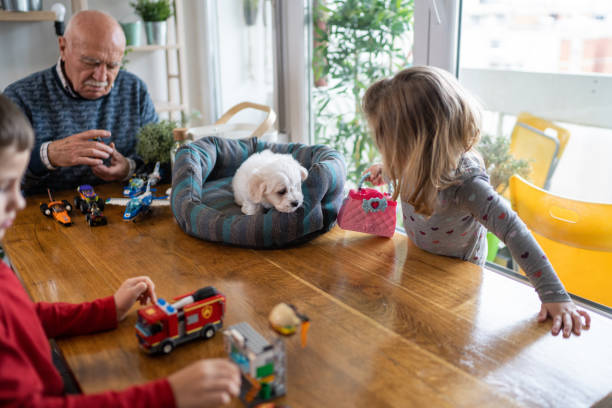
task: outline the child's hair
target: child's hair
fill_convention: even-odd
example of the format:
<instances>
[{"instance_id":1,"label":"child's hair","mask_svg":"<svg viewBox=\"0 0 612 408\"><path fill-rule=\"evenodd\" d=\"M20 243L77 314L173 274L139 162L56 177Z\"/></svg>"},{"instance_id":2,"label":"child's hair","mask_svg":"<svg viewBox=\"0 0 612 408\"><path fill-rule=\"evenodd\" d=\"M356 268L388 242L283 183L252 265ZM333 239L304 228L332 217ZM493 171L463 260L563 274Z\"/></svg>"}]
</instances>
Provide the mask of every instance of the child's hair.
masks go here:
<instances>
[{"instance_id":1,"label":"child's hair","mask_svg":"<svg viewBox=\"0 0 612 408\"><path fill-rule=\"evenodd\" d=\"M382 155L385 174L390 177L394 186L394 200L399 196L414 207L416 212L429 216L433 213L438 191L458 183L457 170L461 157L477 143L480 136L481 112L479 104L464 90L453 76L441 69L424 66L416 66L401 71L389 79L382 79L370 86L363 98L362 107L372 128L375 142Z\"/></svg>"},{"instance_id":2,"label":"child's hair","mask_svg":"<svg viewBox=\"0 0 612 408\"><path fill-rule=\"evenodd\" d=\"M0 149L4 149L13 146L20 152L32 149L34 141L34 136L32 128L28 120L22 112L10 99L3 95L0 95Z\"/></svg>"}]
</instances>

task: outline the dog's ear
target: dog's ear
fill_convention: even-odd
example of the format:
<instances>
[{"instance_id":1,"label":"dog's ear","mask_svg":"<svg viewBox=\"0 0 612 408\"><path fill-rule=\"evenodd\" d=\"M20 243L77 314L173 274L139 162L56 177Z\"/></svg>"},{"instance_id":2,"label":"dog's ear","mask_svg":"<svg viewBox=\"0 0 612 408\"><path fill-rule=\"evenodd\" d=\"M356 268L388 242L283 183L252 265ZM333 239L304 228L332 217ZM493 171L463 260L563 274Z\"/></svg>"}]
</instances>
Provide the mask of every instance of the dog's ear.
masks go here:
<instances>
[{"instance_id":1,"label":"dog's ear","mask_svg":"<svg viewBox=\"0 0 612 408\"><path fill-rule=\"evenodd\" d=\"M302 166L300 166L300 168L301 180L303 181L308 177L308 173L307 169Z\"/></svg>"},{"instance_id":2,"label":"dog's ear","mask_svg":"<svg viewBox=\"0 0 612 408\"><path fill-rule=\"evenodd\" d=\"M262 175L255 173L250 177L248 184L249 195L251 200L256 203L260 203L262 200L267 186L266 185L265 179Z\"/></svg>"}]
</instances>

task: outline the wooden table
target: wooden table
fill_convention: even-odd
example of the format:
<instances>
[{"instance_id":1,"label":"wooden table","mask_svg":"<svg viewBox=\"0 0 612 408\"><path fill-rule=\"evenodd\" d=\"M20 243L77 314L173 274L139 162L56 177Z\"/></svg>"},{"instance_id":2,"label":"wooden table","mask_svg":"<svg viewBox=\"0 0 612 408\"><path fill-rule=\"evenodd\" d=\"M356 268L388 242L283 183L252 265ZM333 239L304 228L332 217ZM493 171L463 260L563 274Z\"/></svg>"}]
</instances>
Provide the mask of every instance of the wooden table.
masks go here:
<instances>
[{"instance_id":1,"label":"wooden table","mask_svg":"<svg viewBox=\"0 0 612 408\"><path fill-rule=\"evenodd\" d=\"M301 349L298 335L287 339L288 367L288 395L279 401L292 407L370 407L525 406L580 407L592 405L612 391L612 319L592 311L592 329L581 336L567 339L550 335L551 323L538 324L535 318L541 304L532 288L507 276L458 260L432 255L415 248L405 236L398 234L391 240L336 229L303 246L284 250L258 251L204 242L184 234L173 219L169 208L155 208L153 216L139 223L121 221L122 207L106 207L109 226L89 228L81 214L73 213L75 225L67 228L41 215L38 207L41 197L33 197L3 241L18 274L34 300L80 302L111 294L128 277L145 274L155 281L159 297L171 298L211 284L227 296L226 327L245 320L266 337L273 336L266 318L273 305L283 301L291 302L312 319L307 348ZM224 356L222 336L183 345L168 356L152 357L140 352L135 336L135 312L114 331L57 341L81 388L87 393L124 387L162 377L199 358ZM102 196L119 194L119 185L97 187ZM56 193L56 198L72 199L73 192Z\"/></svg>"}]
</instances>

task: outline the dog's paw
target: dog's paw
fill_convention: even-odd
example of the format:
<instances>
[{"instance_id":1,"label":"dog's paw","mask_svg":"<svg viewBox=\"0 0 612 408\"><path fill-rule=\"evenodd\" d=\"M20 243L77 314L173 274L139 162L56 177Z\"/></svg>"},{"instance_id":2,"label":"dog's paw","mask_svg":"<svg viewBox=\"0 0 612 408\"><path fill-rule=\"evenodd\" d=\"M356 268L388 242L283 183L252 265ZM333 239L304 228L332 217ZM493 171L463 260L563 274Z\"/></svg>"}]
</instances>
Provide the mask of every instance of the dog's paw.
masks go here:
<instances>
[{"instance_id":1,"label":"dog's paw","mask_svg":"<svg viewBox=\"0 0 612 408\"><path fill-rule=\"evenodd\" d=\"M260 205L251 203L249 202L244 202L241 208L241 211L246 215L254 215L258 213L260 209Z\"/></svg>"}]
</instances>

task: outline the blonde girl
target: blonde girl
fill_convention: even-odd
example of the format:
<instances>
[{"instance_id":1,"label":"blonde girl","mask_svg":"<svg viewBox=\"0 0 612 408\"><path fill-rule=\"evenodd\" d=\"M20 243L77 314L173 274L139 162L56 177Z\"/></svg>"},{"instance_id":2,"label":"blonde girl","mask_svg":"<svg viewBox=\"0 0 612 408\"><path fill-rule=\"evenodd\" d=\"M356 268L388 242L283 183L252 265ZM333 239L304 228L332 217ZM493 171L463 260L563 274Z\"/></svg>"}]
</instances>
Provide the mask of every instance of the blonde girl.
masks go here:
<instances>
[{"instance_id":1,"label":"blonde girl","mask_svg":"<svg viewBox=\"0 0 612 408\"><path fill-rule=\"evenodd\" d=\"M537 320L544 321L549 316L553 319L552 332L555 336L562 328L565 338L573 332L577 335L590 325L590 317L586 311L578 310L565 290L545 255L525 225L511 209L506 201L493 190L479 155L474 149L480 137L481 119L480 107L451 74L436 67L416 66L402 71L391 78L381 80L370 86L363 98L362 107L371 128L375 142L382 155L383 163L372 165L368 170L372 174L369 179L375 185L382 184L386 178L394 185L394 196L401 199L405 227L408 235L417 246L429 252L463 259L484 266L487 251L486 232L491 231L506 244L534 287L543 303Z\"/></svg>"}]
</instances>

